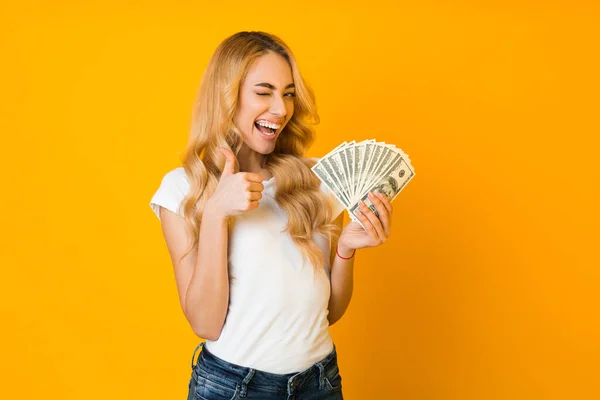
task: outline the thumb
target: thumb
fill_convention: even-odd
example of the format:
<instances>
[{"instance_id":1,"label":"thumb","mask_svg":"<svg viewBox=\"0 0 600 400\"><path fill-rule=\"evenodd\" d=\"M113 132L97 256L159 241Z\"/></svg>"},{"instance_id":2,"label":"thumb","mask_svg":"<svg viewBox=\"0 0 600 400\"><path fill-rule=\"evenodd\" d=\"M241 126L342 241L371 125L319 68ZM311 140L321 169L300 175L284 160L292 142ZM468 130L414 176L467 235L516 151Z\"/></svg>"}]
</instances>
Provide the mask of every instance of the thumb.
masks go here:
<instances>
[{"instance_id":1,"label":"thumb","mask_svg":"<svg viewBox=\"0 0 600 400\"><path fill-rule=\"evenodd\" d=\"M218 150L225 156L226 160L223 170L222 175L226 175L226 176L235 174L237 167L237 160L235 156L232 151L228 148L223 147L219 147Z\"/></svg>"}]
</instances>

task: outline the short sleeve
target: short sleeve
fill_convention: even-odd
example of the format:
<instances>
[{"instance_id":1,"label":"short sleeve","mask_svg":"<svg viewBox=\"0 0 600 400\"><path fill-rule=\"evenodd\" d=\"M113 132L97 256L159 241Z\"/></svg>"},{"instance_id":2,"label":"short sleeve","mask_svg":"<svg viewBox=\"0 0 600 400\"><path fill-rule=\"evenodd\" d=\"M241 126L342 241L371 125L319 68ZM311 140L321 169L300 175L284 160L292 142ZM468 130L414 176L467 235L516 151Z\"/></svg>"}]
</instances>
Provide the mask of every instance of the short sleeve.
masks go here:
<instances>
[{"instance_id":1,"label":"short sleeve","mask_svg":"<svg viewBox=\"0 0 600 400\"><path fill-rule=\"evenodd\" d=\"M345 209L345 205L337 199L335 195L324 182L321 181L320 190L324 193L331 203L332 207L332 221L336 219ZM319 158L309 158L317 162L321 159Z\"/></svg>"},{"instance_id":2,"label":"short sleeve","mask_svg":"<svg viewBox=\"0 0 600 400\"><path fill-rule=\"evenodd\" d=\"M154 194L150 202L150 206L155 214L160 219L160 208L161 206L173 212L183 216L182 202L189 190L189 184L184 167L180 167L166 173L162 180L158 189Z\"/></svg>"}]
</instances>

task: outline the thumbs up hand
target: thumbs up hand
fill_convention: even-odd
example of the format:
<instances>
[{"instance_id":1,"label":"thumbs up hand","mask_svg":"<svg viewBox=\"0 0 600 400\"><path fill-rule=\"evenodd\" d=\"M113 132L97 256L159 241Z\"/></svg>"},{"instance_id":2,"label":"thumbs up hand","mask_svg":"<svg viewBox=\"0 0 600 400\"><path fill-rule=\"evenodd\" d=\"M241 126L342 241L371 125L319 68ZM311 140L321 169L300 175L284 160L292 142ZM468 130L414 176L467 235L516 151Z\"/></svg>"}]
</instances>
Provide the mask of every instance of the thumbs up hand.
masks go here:
<instances>
[{"instance_id":1,"label":"thumbs up hand","mask_svg":"<svg viewBox=\"0 0 600 400\"><path fill-rule=\"evenodd\" d=\"M226 162L217 187L214 193L208 200L205 210L219 217L226 219L232 216L238 215L246 211L257 208L262 197L262 191L265 187L262 183L263 178L259 174L248 172L237 172L237 160L231 149L220 147L219 150L226 158Z\"/></svg>"}]
</instances>

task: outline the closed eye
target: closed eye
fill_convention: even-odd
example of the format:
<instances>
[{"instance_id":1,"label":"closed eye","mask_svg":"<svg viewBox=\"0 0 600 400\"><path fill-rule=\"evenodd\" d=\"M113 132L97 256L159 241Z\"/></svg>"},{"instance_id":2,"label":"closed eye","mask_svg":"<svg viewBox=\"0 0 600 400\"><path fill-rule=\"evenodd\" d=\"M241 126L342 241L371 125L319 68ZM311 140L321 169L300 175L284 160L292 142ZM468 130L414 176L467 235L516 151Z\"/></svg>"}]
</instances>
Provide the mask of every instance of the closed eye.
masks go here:
<instances>
[{"instance_id":1,"label":"closed eye","mask_svg":"<svg viewBox=\"0 0 600 400\"><path fill-rule=\"evenodd\" d=\"M291 93L288 93L284 96L294 97L296 96L294 92L289 92ZM257 93L257 95L262 96L266 96L271 94L269 93Z\"/></svg>"}]
</instances>

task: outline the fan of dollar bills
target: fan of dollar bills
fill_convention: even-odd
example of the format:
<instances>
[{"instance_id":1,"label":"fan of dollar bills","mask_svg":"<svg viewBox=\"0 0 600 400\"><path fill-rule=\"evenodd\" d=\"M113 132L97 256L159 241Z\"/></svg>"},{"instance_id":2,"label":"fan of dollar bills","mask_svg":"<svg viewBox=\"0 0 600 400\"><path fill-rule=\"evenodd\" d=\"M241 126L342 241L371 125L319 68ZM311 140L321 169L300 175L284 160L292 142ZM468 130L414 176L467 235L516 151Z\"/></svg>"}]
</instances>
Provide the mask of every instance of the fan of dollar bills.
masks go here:
<instances>
[{"instance_id":1,"label":"fan of dollar bills","mask_svg":"<svg viewBox=\"0 0 600 400\"><path fill-rule=\"evenodd\" d=\"M376 210L367 197L369 192L378 191L386 195L391 202L415 175L414 170L407 155L400 149L393 145L371 139L360 142L344 142L323 157L311 169L345 207L348 211L352 220L361 223L356 216L359 200L364 201L374 213L378 215Z\"/></svg>"}]
</instances>

